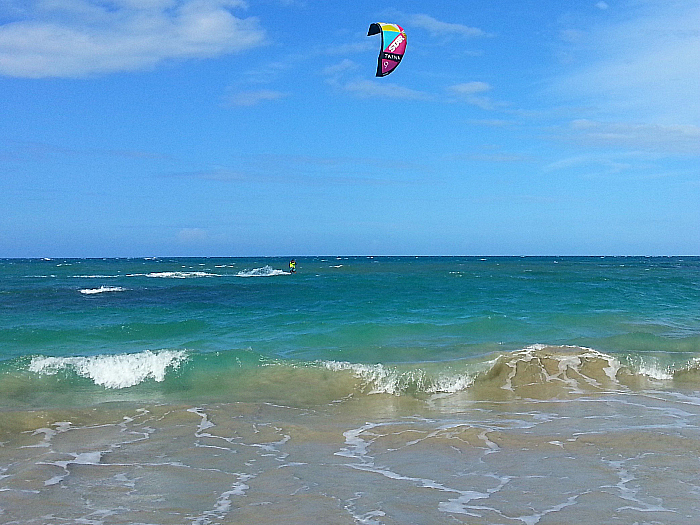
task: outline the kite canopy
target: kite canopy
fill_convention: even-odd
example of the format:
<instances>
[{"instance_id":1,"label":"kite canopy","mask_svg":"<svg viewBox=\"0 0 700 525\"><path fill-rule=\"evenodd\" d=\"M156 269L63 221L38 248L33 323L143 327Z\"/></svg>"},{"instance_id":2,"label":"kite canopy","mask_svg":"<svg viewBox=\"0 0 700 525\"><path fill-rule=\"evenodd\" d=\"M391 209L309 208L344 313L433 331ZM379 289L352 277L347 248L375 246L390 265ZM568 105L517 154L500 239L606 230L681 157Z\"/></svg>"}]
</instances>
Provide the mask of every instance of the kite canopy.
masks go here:
<instances>
[{"instance_id":1,"label":"kite canopy","mask_svg":"<svg viewBox=\"0 0 700 525\"><path fill-rule=\"evenodd\" d=\"M378 61L376 76L381 77L385 76L392 72L400 63L405 52L406 44L406 34L402 27L396 24L380 23L374 23L369 26L368 36L381 34L382 38L381 46Z\"/></svg>"}]
</instances>

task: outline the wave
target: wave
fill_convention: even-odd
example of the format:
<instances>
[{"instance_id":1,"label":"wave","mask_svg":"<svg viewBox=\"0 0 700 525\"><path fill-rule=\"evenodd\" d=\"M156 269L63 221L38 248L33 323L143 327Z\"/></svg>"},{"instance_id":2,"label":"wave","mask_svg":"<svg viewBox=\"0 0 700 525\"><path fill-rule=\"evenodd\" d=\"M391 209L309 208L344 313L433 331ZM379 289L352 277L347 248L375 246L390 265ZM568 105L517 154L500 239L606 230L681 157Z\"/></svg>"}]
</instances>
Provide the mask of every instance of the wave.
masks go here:
<instances>
[{"instance_id":1,"label":"wave","mask_svg":"<svg viewBox=\"0 0 700 525\"><path fill-rule=\"evenodd\" d=\"M236 274L237 277L267 277L283 275L290 275L290 273L279 269L275 269L268 265L263 267L250 270L245 270L241 271Z\"/></svg>"},{"instance_id":2,"label":"wave","mask_svg":"<svg viewBox=\"0 0 700 525\"><path fill-rule=\"evenodd\" d=\"M530 398L547 399L633 389L646 389L700 386L700 358L694 358L681 365L663 365L650 356L623 356L619 358L590 348L571 346L532 345L526 348L477 361L442 363L423 363L417 366L407 365L363 364L332 361L319 361L315 365L333 372L351 374L357 379L356 389L367 394L416 395L448 395L463 392L480 399Z\"/></svg>"},{"instance_id":3,"label":"wave","mask_svg":"<svg viewBox=\"0 0 700 525\"><path fill-rule=\"evenodd\" d=\"M166 271L164 272L154 272L143 274L144 273L134 274L127 274L126 277L136 277L161 278L187 279L190 278L216 277L220 277L220 274L198 271Z\"/></svg>"},{"instance_id":4,"label":"wave","mask_svg":"<svg viewBox=\"0 0 700 525\"><path fill-rule=\"evenodd\" d=\"M378 364L372 365L332 361L319 361L317 366L333 372L349 372L361 381L360 389L369 394L387 394L398 395L410 393L454 393L466 389L474 383L475 375L468 372L442 371L436 374L432 374L422 368L403 370L397 367Z\"/></svg>"},{"instance_id":5,"label":"wave","mask_svg":"<svg viewBox=\"0 0 700 525\"><path fill-rule=\"evenodd\" d=\"M82 377L91 379L95 384L110 389L121 389L135 386L149 379L159 382L164 381L168 370L176 370L187 357L187 353L183 351L166 350L154 352L148 350L137 354L102 355L87 357L33 357L27 370L40 375L54 375L64 371L71 371Z\"/></svg>"},{"instance_id":6,"label":"wave","mask_svg":"<svg viewBox=\"0 0 700 525\"><path fill-rule=\"evenodd\" d=\"M175 279L208 278L233 276L238 277L266 277L284 275L290 275L290 273L280 269L275 269L268 265L260 268L242 270L235 274L223 274L204 271L170 271L143 273L137 273L127 274L126 277L143 277L152 278ZM225 266L217 266L217 268L221 268Z\"/></svg>"},{"instance_id":7,"label":"wave","mask_svg":"<svg viewBox=\"0 0 700 525\"><path fill-rule=\"evenodd\" d=\"M101 286L98 288L88 288L79 290L81 294L87 295L91 295L109 292L119 292L126 291L126 288L115 286Z\"/></svg>"},{"instance_id":8,"label":"wave","mask_svg":"<svg viewBox=\"0 0 700 525\"><path fill-rule=\"evenodd\" d=\"M178 388L202 391L229 388L238 392L247 389L265 395L265 389L273 385L280 390L346 389L345 394L431 395L464 392L476 393L481 397L554 397L612 391L621 389L690 384L700 384L700 358L695 358L675 368L661 365L650 358L642 360L639 356L618 358L589 348L570 346L533 345L520 350L473 360L446 362L403 364L368 364L328 360L298 361L268 358L249 350L232 350L227 352L205 353L177 350L144 351L140 353L73 357L34 356L29 363L18 367L40 376L56 376L61 372L66 379L75 374L107 389L123 389L150 382L178 384Z\"/></svg>"},{"instance_id":9,"label":"wave","mask_svg":"<svg viewBox=\"0 0 700 525\"><path fill-rule=\"evenodd\" d=\"M100 274L92 275L94 274L90 274L86 275L73 275L72 278L78 278L85 279L83 278L92 279L97 279L95 278L104 279L112 279L121 277L118 275L106 275Z\"/></svg>"}]
</instances>

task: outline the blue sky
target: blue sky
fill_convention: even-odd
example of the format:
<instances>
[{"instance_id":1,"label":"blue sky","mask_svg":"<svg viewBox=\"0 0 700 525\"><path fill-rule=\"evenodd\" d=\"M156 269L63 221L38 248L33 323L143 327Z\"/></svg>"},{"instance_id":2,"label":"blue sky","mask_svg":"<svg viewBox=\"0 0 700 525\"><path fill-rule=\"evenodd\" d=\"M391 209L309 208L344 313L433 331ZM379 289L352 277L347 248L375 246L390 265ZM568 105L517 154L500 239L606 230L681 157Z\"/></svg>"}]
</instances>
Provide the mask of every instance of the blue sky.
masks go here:
<instances>
[{"instance_id":1,"label":"blue sky","mask_svg":"<svg viewBox=\"0 0 700 525\"><path fill-rule=\"evenodd\" d=\"M218 256L343 254L404 255L581 255L589 254L700 255L700 6L696 0L404 2L311 0L3 0L0 7L0 257ZM370 22L400 23L407 32L407 52L400 66L386 78L374 78L380 38L365 36Z\"/></svg>"}]
</instances>

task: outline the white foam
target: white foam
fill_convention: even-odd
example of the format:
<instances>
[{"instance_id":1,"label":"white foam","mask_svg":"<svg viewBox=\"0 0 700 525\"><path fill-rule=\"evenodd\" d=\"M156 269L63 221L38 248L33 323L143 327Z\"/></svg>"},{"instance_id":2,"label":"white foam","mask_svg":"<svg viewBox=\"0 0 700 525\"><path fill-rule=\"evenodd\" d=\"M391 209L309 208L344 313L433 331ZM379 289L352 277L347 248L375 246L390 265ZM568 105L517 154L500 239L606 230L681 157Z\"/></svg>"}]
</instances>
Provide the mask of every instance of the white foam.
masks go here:
<instances>
[{"instance_id":1,"label":"white foam","mask_svg":"<svg viewBox=\"0 0 700 525\"><path fill-rule=\"evenodd\" d=\"M540 522L543 517L548 514L558 512L569 506L576 504L576 501L579 495L575 495L567 498L567 500L548 509L546 509L541 512L530 515L526 515L515 517L519 520L523 522L527 525L535 525Z\"/></svg>"},{"instance_id":2,"label":"white foam","mask_svg":"<svg viewBox=\"0 0 700 525\"><path fill-rule=\"evenodd\" d=\"M467 374L457 374L455 375L441 375L434 383L432 387L428 388L428 392L437 394L440 393L446 393L450 394L466 390L466 389L472 385L475 378Z\"/></svg>"},{"instance_id":3,"label":"white foam","mask_svg":"<svg viewBox=\"0 0 700 525\"><path fill-rule=\"evenodd\" d=\"M126 291L126 289L122 287L114 286L101 286L98 288L91 288L83 289L79 290L81 294L87 295L91 295L103 293L108 292L119 292Z\"/></svg>"},{"instance_id":4,"label":"white foam","mask_svg":"<svg viewBox=\"0 0 700 525\"><path fill-rule=\"evenodd\" d=\"M45 434L42 442L32 445L28 445L21 448L31 448L50 447L52 438L60 433L70 430L71 426L71 422L57 422L52 425L56 427L55 430L48 428L39 428L33 431L32 435Z\"/></svg>"},{"instance_id":5,"label":"white foam","mask_svg":"<svg viewBox=\"0 0 700 525\"><path fill-rule=\"evenodd\" d=\"M38 464L54 465L61 468L66 472L62 475L57 475L43 482L45 486L57 485L70 475L69 465L99 465L104 452L96 451L91 452L75 453L69 453L75 459L52 462L41 462Z\"/></svg>"},{"instance_id":6,"label":"white foam","mask_svg":"<svg viewBox=\"0 0 700 525\"><path fill-rule=\"evenodd\" d=\"M250 270L245 270L241 271L236 274L237 277L266 277L284 275L290 275L290 272L286 272L279 269L275 269L268 265L263 267Z\"/></svg>"},{"instance_id":7,"label":"white foam","mask_svg":"<svg viewBox=\"0 0 700 525\"><path fill-rule=\"evenodd\" d=\"M324 361L319 364L327 369L335 372L344 371L350 371L359 379L363 380L366 384L371 385L371 389L370 394L380 393L393 394L399 394L399 373L394 369L390 369L380 364L372 365L333 361Z\"/></svg>"},{"instance_id":8,"label":"white foam","mask_svg":"<svg viewBox=\"0 0 700 525\"><path fill-rule=\"evenodd\" d=\"M378 426L378 423L367 423L361 427L344 432L345 442L348 446L335 453L334 455L363 460L368 454L368 447L371 445L372 441L365 441L361 436L365 431L370 430Z\"/></svg>"},{"instance_id":9,"label":"white foam","mask_svg":"<svg viewBox=\"0 0 700 525\"><path fill-rule=\"evenodd\" d=\"M127 277L134 277L141 276L151 278L165 278L184 279L193 278L214 277L218 277L221 275L208 272L196 271L172 271L168 272L153 272L145 274L128 274Z\"/></svg>"},{"instance_id":10,"label":"white foam","mask_svg":"<svg viewBox=\"0 0 700 525\"><path fill-rule=\"evenodd\" d=\"M381 475L388 479L409 483L424 488L457 495L453 498L449 498L447 502L440 502L437 507L441 512L471 515L474 509L484 510L482 505L476 507L471 505L472 500L485 500L499 491L510 482L511 476L492 476L498 481L498 485L483 492L472 490L462 490L450 487L441 482L427 478L403 475L384 466L375 465L375 458L369 454L369 448L379 434L371 431L381 425L377 423L367 423L361 427L344 432L346 447L334 453L338 456L345 457L358 461L347 465L352 468ZM371 439L366 440L361 436L366 433Z\"/></svg>"},{"instance_id":11,"label":"white foam","mask_svg":"<svg viewBox=\"0 0 700 525\"><path fill-rule=\"evenodd\" d=\"M638 372L639 373L653 380L663 381L672 380L673 376L672 372L667 369L662 368L658 363L647 363L643 362L639 365Z\"/></svg>"},{"instance_id":12,"label":"white foam","mask_svg":"<svg viewBox=\"0 0 700 525\"><path fill-rule=\"evenodd\" d=\"M399 395L410 387L426 393L435 394L444 393L449 394L465 390L473 384L474 377L465 373L441 374L436 378L431 377L423 370L419 369L409 370L401 372L395 368L377 364L373 365L333 361L323 361L319 364L327 369L335 372L344 371L350 371L369 388L368 394L386 394Z\"/></svg>"},{"instance_id":13,"label":"white foam","mask_svg":"<svg viewBox=\"0 0 700 525\"><path fill-rule=\"evenodd\" d=\"M230 490L223 492L217 499L212 510L205 512L193 521L193 525L202 525L211 523L215 520L224 520L233 507L232 497L237 496L245 496L247 491L250 487L245 483L256 477L254 475L238 473L238 482L233 483Z\"/></svg>"},{"instance_id":14,"label":"white foam","mask_svg":"<svg viewBox=\"0 0 700 525\"><path fill-rule=\"evenodd\" d=\"M52 375L66 369L71 370L83 377L89 378L97 385L112 389L119 389L134 386L148 379L152 379L158 382L163 382L168 369L177 369L182 362L187 359L187 353L182 350L163 350L156 353L149 350L136 354L103 355L88 357L34 357L29 366L29 371L41 374Z\"/></svg>"},{"instance_id":15,"label":"white foam","mask_svg":"<svg viewBox=\"0 0 700 525\"><path fill-rule=\"evenodd\" d=\"M207 414L203 410L202 408L196 407L187 409L187 412L193 413L201 417L202 419L198 426L196 435L198 436L203 435L204 430L211 428L216 425L210 421ZM208 433L207 436L211 436Z\"/></svg>"},{"instance_id":16,"label":"white foam","mask_svg":"<svg viewBox=\"0 0 700 525\"><path fill-rule=\"evenodd\" d=\"M118 275L109 275L99 274L89 275L85 274L87 275L74 275L71 277L75 278L86 279L84 278L93 279L111 279L121 277Z\"/></svg>"}]
</instances>

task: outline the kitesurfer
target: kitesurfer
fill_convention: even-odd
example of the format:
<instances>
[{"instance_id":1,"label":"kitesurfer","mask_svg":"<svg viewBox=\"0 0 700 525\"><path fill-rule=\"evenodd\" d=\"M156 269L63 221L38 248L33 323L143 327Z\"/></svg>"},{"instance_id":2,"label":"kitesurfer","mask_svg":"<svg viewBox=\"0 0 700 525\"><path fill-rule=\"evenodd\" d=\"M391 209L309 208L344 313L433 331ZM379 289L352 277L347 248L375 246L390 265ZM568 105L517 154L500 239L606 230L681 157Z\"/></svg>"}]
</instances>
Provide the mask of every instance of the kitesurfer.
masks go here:
<instances>
[{"instance_id":1,"label":"kitesurfer","mask_svg":"<svg viewBox=\"0 0 700 525\"><path fill-rule=\"evenodd\" d=\"M296 271L296 263L295 259L292 259L289 263L289 267L290 273L295 273Z\"/></svg>"}]
</instances>

